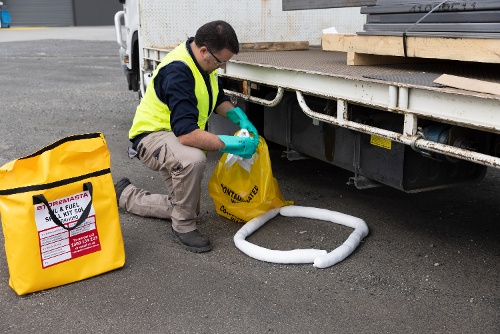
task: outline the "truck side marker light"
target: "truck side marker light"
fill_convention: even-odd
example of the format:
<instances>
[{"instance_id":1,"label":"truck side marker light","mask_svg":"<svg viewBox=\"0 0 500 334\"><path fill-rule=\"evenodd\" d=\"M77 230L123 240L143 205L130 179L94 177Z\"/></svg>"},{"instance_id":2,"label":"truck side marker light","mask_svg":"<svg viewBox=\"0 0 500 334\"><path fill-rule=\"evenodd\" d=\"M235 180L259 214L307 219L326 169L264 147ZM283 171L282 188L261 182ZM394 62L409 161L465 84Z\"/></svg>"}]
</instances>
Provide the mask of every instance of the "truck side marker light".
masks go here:
<instances>
[{"instance_id":1,"label":"truck side marker light","mask_svg":"<svg viewBox=\"0 0 500 334\"><path fill-rule=\"evenodd\" d=\"M317 208L292 205L270 210L262 215L254 218L245 224L235 235L233 239L236 247L247 255L255 259L267 262L285 264L313 263L313 266L317 268L327 268L341 261L351 254L359 244L363 238L367 236L369 231L368 227L362 219L338 212ZM247 241L245 239L268 221L276 216L278 213L287 217L300 217L328 221L350 227L354 229L345 242L341 245L329 253L325 250L313 249L298 249L285 251L277 250L272 250L258 246Z\"/></svg>"}]
</instances>

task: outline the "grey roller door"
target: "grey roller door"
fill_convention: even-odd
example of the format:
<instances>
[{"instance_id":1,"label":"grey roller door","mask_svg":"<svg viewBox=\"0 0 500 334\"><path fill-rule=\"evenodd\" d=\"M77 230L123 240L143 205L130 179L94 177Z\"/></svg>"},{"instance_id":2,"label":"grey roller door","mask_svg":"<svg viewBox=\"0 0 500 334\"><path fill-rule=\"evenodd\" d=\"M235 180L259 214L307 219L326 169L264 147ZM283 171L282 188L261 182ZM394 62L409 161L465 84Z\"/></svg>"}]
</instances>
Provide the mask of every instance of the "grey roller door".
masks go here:
<instances>
[{"instance_id":1,"label":"grey roller door","mask_svg":"<svg viewBox=\"0 0 500 334\"><path fill-rule=\"evenodd\" d=\"M87 26L110 25L114 25L114 16L118 11L123 10L123 5L117 0L74 0L75 16L75 26Z\"/></svg>"},{"instance_id":2,"label":"grey roller door","mask_svg":"<svg viewBox=\"0 0 500 334\"><path fill-rule=\"evenodd\" d=\"M74 17L73 0L2 0L11 14L11 26L75 26Z\"/></svg>"}]
</instances>

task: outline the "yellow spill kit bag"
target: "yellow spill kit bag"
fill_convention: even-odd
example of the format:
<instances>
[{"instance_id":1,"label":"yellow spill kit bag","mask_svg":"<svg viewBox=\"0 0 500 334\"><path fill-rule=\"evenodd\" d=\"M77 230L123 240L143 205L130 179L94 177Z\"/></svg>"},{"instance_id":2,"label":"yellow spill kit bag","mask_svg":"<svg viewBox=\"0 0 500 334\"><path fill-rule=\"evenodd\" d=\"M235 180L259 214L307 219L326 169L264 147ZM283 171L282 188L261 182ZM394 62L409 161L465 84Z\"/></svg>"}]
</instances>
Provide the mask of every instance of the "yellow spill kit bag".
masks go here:
<instances>
[{"instance_id":1,"label":"yellow spill kit bag","mask_svg":"<svg viewBox=\"0 0 500 334\"><path fill-rule=\"evenodd\" d=\"M18 295L22 295L85 279L123 266L125 262L125 254L115 191L110 168L110 156L103 133L90 133L66 137L28 156L11 161L0 168L0 214L5 244L6 258L10 276L9 284Z\"/></svg>"},{"instance_id":2,"label":"yellow spill kit bag","mask_svg":"<svg viewBox=\"0 0 500 334\"><path fill-rule=\"evenodd\" d=\"M220 159L208 183L208 191L213 200L217 214L236 222L244 223L272 209L292 204L293 202L284 200L278 185L277 181L273 176L267 143L261 136L255 153L251 159L243 159L237 156L224 153Z\"/></svg>"}]
</instances>

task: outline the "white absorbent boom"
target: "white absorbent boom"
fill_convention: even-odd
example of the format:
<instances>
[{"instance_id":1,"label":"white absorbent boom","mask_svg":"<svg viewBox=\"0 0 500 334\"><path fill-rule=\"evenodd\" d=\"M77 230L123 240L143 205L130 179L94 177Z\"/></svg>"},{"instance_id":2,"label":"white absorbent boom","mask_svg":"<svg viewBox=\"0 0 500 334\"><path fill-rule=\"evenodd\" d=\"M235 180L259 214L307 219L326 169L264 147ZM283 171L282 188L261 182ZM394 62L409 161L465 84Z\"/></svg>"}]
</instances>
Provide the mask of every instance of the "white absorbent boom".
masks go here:
<instances>
[{"instance_id":1,"label":"white absorbent boom","mask_svg":"<svg viewBox=\"0 0 500 334\"><path fill-rule=\"evenodd\" d=\"M258 260L274 263L288 264L311 263L317 268L327 268L341 261L351 254L359 244L363 238L368 235L369 230L366 224L362 219L338 212L318 208L297 206L291 205L271 210L260 216L254 218L248 222L235 234L234 239L236 247L249 256ZM346 226L354 229L346 241L341 245L329 253L325 250L315 249L298 249L286 251L272 250L258 246L247 241L245 239L268 221L276 216L278 213L287 217L300 217L328 221Z\"/></svg>"}]
</instances>

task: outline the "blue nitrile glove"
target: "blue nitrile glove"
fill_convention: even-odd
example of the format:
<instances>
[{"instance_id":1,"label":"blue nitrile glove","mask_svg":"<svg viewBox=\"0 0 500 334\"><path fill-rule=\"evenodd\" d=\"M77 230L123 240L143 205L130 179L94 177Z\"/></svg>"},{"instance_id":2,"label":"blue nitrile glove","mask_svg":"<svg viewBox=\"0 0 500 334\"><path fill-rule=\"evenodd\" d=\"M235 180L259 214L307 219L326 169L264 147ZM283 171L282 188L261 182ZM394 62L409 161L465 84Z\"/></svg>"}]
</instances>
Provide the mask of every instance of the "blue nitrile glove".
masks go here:
<instances>
[{"instance_id":1,"label":"blue nitrile glove","mask_svg":"<svg viewBox=\"0 0 500 334\"><path fill-rule=\"evenodd\" d=\"M254 138L250 137L243 137L224 135L217 136L224 142L225 148L218 150L221 152L228 153L240 156L245 159L250 159L253 155L255 153L258 142Z\"/></svg>"},{"instance_id":2,"label":"blue nitrile glove","mask_svg":"<svg viewBox=\"0 0 500 334\"><path fill-rule=\"evenodd\" d=\"M241 108L237 107L227 111L226 114L227 118L242 129L246 129L251 133L253 134L255 138L259 139L259 134L254 126L247 117L243 110Z\"/></svg>"}]
</instances>

